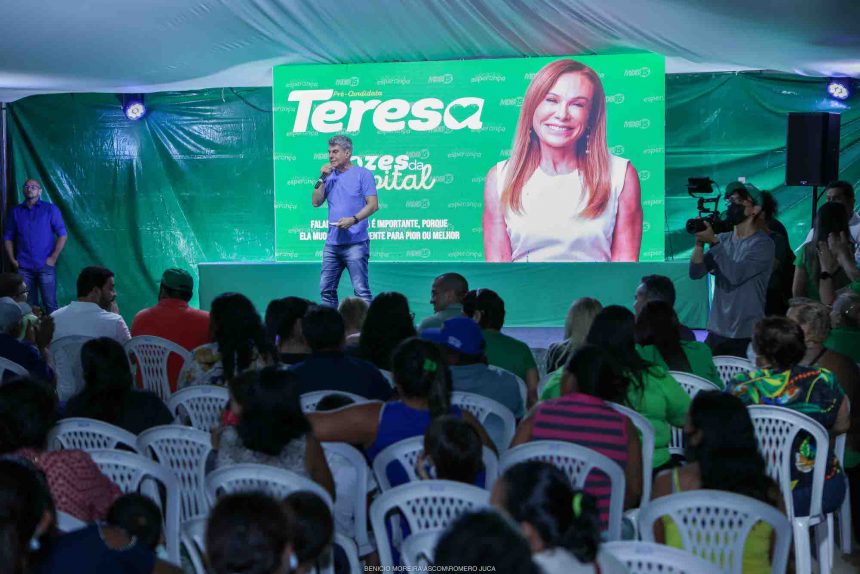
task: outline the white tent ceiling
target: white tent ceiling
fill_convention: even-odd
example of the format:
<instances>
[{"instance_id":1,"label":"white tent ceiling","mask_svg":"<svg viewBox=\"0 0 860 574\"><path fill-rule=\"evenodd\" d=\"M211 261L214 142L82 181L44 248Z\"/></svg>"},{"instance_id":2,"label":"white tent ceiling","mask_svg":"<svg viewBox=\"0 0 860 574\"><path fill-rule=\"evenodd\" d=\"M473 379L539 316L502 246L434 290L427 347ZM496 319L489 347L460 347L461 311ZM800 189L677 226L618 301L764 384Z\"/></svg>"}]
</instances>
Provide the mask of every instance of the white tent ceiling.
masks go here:
<instances>
[{"instance_id":1,"label":"white tent ceiling","mask_svg":"<svg viewBox=\"0 0 860 574\"><path fill-rule=\"evenodd\" d=\"M68 92L145 92L231 86L270 86L272 66L293 63L343 63L597 53L649 50L666 55L668 73L714 70L766 69L817 76L842 75L860 76L860 0L527 0L84 0L0 0L0 101L10 101L35 93Z\"/></svg>"}]
</instances>

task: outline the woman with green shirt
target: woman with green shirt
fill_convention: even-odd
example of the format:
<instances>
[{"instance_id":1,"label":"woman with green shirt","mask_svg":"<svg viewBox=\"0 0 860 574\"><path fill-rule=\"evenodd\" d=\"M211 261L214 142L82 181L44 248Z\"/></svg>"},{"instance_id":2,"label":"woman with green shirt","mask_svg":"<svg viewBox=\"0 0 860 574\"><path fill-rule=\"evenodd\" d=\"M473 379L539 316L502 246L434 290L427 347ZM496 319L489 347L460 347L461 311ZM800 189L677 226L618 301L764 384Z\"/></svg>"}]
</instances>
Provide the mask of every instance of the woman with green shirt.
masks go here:
<instances>
[{"instance_id":1,"label":"woman with green shirt","mask_svg":"<svg viewBox=\"0 0 860 574\"><path fill-rule=\"evenodd\" d=\"M636 349L634 333L635 318L632 312L623 307L613 305L605 308L597 315L587 336L586 343L595 345L607 351L614 360L618 369L627 376L619 379L619 386L604 399L629 406L647 418L655 430L655 447L653 461L654 472L672 467L677 464L671 457L668 450L671 434L671 426L683 427L690 403L688 394L663 366L644 360ZM547 383L541 395L541 400L560 396L559 386L562 370L558 370Z\"/></svg>"},{"instance_id":2,"label":"woman with green shirt","mask_svg":"<svg viewBox=\"0 0 860 574\"><path fill-rule=\"evenodd\" d=\"M669 370L690 373L711 381L721 390L724 386L713 360L712 352L706 344L693 341L681 341L679 334L679 322L673 307L668 303L661 301L651 301L644 306L636 319L635 332L636 342L640 345L639 354L645 360L663 366Z\"/></svg>"},{"instance_id":3,"label":"woman with green shirt","mask_svg":"<svg viewBox=\"0 0 860 574\"><path fill-rule=\"evenodd\" d=\"M794 297L808 297L817 301L822 300L818 288L823 273L819 255L820 243L827 247L828 238L832 233L837 237L850 236L847 213L842 205L834 202L828 202L818 208L812 240L801 246L795 265L795 272L792 291ZM826 275L832 283L833 290L837 291L848 285L851 281L843 268L838 267ZM854 245L850 246L850 252L854 253Z\"/></svg>"}]
</instances>

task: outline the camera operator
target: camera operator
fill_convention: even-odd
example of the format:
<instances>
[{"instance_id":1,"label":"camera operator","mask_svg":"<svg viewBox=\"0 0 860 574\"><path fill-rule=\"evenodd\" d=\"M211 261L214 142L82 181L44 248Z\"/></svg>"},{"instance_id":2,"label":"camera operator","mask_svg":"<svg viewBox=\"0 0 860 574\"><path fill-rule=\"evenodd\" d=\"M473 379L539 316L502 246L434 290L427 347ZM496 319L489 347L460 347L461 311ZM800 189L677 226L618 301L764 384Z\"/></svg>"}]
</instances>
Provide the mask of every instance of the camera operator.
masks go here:
<instances>
[{"instance_id":1,"label":"camera operator","mask_svg":"<svg viewBox=\"0 0 860 574\"><path fill-rule=\"evenodd\" d=\"M766 292L774 261L775 245L768 233L762 206L762 194L755 186L734 182L727 186L725 193L728 201L727 220L734 228L730 232L715 234L710 224L704 221L705 229L695 234L696 242L690 261L689 274L692 279L700 279L710 272L715 276L715 289L708 322L708 335L706 341L714 355L730 355L745 357L755 323L764 316ZM705 244L709 245L708 252L703 251Z\"/></svg>"}]
</instances>

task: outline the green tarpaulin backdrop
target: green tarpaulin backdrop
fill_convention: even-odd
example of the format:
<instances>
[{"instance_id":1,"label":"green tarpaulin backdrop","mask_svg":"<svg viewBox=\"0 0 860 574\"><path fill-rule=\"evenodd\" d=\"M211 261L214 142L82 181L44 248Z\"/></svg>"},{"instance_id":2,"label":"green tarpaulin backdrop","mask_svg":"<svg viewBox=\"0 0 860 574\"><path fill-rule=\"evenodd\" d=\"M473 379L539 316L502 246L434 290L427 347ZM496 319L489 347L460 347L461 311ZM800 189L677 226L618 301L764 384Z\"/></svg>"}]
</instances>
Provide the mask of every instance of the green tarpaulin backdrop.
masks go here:
<instances>
[{"instance_id":1,"label":"green tarpaulin backdrop","mask_svg":"<svg viewBox=\"0 0 860 574\"><path fill-rule=\"evenodd\" d=\"M200 262L274 260L274 230L271 89L225 89L147 95L148 115L141 122L126 121L116 97L104 94L47 95L23 99L8 106L10 170L18 195L25 178L34 177L42 181L45 199L59 205L71 236L59 264L59 299L62 305L74 297L75 276L84 265L102 264L116 271L120 308L127 318L155 301L158 279L163 268L177 265L195 270ZM666 259L686 258L692 243L683 230L684 221L695 213L695 201L686 195L685 184L688 176L709 176L723 184L741 175L762 188L774 189L795 248L809 228L810 189L782 187L787 111L836 111L842 113L841 177L860 182L860 107L833 103L824 96L824 80L767 74L748 73L669 76L667 80L666 173Z\"/></svg>"}]
</instances>

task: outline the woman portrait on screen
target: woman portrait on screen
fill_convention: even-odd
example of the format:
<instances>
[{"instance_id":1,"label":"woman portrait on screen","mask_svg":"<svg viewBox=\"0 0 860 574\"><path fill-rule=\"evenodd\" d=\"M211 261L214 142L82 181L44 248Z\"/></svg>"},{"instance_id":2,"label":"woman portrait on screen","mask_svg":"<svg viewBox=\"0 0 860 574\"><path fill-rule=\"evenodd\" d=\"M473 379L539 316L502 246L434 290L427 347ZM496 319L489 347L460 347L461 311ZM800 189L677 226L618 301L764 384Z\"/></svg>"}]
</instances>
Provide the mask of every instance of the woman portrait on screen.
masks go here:
<instances>
[{"instance_id":1,"label":"woman portrait on screen","mask_svg":"<svg viewBox=\"0 0 860 574\"><path fill-rule=\"evenodd\" d=\"M604 89L596 71L571 59L552 61L538 72L527 89L515 133L511 157L496 164L487 174L484 192L483 230L485 259L490 262L549 261L639 261L643 222L639 177L633 165L627 160L609 153L606 135L606 107Z\"/></svg>"}]
</instances>

